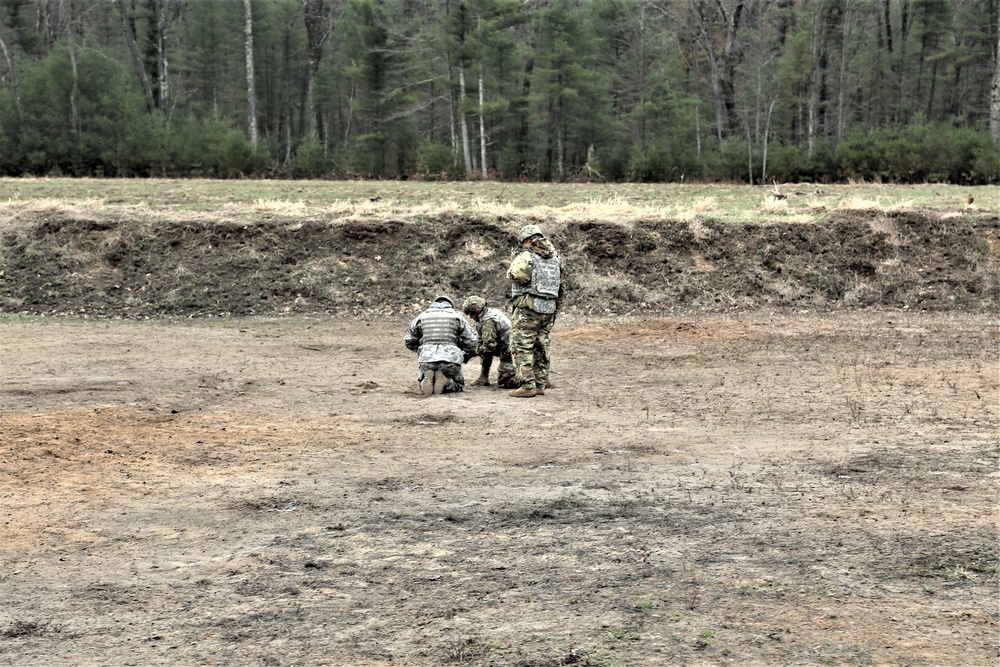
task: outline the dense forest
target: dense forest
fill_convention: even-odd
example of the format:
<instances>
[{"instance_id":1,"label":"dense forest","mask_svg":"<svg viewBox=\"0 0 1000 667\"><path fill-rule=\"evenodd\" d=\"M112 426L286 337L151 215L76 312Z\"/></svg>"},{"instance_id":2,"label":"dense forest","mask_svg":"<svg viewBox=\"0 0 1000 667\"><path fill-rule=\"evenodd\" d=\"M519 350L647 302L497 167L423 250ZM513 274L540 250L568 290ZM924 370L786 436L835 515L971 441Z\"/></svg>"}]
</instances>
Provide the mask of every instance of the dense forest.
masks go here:
<instances>
[{"instance_id":1,"label":"dense forest","mask_svg":"<svg viewBox=\"0 0 1000 667\"><path fill-rule=\"evenodd\" d=\"M714 180L752 182L853 180L979 184L1000 182L1000 0L0 0L0 175L481 179L649 181Z\"/></svg>"}]
</instances>

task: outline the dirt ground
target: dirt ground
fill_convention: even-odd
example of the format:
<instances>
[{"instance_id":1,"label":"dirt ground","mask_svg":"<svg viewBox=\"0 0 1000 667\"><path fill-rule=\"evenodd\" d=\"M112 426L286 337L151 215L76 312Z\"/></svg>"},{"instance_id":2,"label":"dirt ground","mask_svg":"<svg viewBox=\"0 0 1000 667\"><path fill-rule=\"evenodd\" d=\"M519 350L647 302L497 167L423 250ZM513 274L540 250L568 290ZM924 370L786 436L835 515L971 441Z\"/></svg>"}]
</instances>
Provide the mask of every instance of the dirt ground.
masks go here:
<instances>
[{"instance_id":1,"label":"dirt ground","mask_svg":"<svg viewBox=\"0 0 1000 667\"><path fill-rule=\"evenodd\" d=\"M401 346L408 316L370 319L306 317L144 322L22 319L0 324L0 665L410 665L865 665L988 666L998 661L998 341L996 321L987 314L884 312L708 315L660 319L563 317L555 326L553 388L542 397L515 400L493 387L425 398L415 394L415 357Z\"/></svg>"}]
</instances>

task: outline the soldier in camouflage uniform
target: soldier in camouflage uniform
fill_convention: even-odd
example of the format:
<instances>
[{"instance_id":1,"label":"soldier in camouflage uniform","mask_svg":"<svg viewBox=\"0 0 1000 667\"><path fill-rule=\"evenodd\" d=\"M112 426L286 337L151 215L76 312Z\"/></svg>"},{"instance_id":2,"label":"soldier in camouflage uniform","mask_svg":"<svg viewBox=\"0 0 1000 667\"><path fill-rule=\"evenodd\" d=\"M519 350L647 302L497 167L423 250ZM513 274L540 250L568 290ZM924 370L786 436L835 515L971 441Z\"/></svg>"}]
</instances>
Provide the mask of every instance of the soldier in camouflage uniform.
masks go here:
<instances>
[{"instance_id":1,"label":"soldier in camouflage uniform","mask_svg":"<svg viewBox=\"0 0 1000 667\"><path fill-rule=\"evenodd\" d=\"M565 277L562 261L551 242L545 238L538 226L530 224L519 229L518 240L523 250L513 260L506 274L511 281L511 296L513 300L513 312L510 344L518 388L508 393L515 397L531 397L543 394L549 383L551 332L564 293Z\"/></svg>"},{"instance_id":2,"label":"soldier in camouflage uniform","mask_svg":"<svg viewBox=\"0 0 1000 667\"><path fill-rule=\"evenodd\" d=\"M419 314L404 333L404 344L407 349L418 353L418 390L424 394L434 394L460 392L464 390L464 378L462 371L463 353L473 353L477 350L479 342L476 332L467 321L455 308L451 297L441 295L435 298L429 308Z\"/></svg>"},{"instance_id":3,"label":"soldier in camouflage uniform","mask_svg":"<svg viewBox=\"0 0 1000 667\"><path fill-rule=\"evenodd\" d=\"M476 328L481 342L476 353L481 359L480 375L471 385L476 386L490 386L489 375L494 358L499 357L497 385L503 388L512 388L517 387L509 346L511 323L509 318L500 310L490 307L485 299L476 295L467 297L463 305L463 311L476 322Z\"/></svg>"}]
</instances>

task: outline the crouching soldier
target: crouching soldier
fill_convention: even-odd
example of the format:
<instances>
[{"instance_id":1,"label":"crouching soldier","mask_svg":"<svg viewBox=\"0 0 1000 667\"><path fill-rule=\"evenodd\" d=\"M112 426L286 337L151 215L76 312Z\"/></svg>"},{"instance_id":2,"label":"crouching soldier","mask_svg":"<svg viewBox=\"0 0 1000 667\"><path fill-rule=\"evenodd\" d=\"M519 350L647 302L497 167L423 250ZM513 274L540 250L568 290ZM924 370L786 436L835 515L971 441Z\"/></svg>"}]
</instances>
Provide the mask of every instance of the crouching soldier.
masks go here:
<instances>
[{"instance_id":1,"label":"crouching soldier","mask_svg":"<svg viewBox=\"0 0 1000 667\"><path fill-rule=\"evenodd\" d=\"M415 318L404 334L404 344L407 349L418 353L418 388L421 394L434 394L460 392L464 390L464 379L461 368L465 353L475 353L479 342L476 332L463 316L455 309L451 297L442 295L435 298L429 307Z\"/></svg>"},{"instance_id":2,"label":"crouching soldier","mask_svg":"<svg viewBox=\"0 0 1000 667\"><path fill-rule=\"evenodd\" d=\"M475 321L480 343L476 353L481 358L480 375L472 384L476 386L490 386L489 375L494 359L499 358L497 385L502 388L511 388L519 386L516 381L509 346L511 323L509 318L497 308L490 307L485 299L475 294L467 298L463 305L463 311Z\"/></svg>"}]
</instances>

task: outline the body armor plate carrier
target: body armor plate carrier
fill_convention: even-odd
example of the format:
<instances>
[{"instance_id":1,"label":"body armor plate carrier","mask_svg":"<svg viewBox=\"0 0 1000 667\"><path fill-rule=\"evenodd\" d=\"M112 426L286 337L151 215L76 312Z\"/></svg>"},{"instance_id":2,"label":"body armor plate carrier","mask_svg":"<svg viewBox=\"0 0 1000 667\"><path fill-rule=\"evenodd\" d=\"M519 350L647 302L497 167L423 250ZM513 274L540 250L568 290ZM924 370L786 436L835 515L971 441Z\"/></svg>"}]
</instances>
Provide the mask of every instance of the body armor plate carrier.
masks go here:
<instances>
[{"instance_id":1,"label":"body armor plate carrier","mask_svg":"<svg viewBox=\"0 0 1000 667\"><path fill-rule=\"evenodd\" d=\"M420 324L422 333L421 344L433 344L458 346L458 327L456 322L457 314L453 311L430 309L423 314Z\"/></svg>"},{"instance_id":2,"label":"body armor plate carrier","mask_svg":"<svg viewBox=\"0 0 1000 667\"><path fill-rule=\"evenodd\" d=\"M532 274L530 283L522 286L512 282L511 297L515 297L526 294L545 299L555 299L559 296L560 280L560 260L558 254L546 259L536 253L532 252Z\"/></svg>"}]
</instances>

